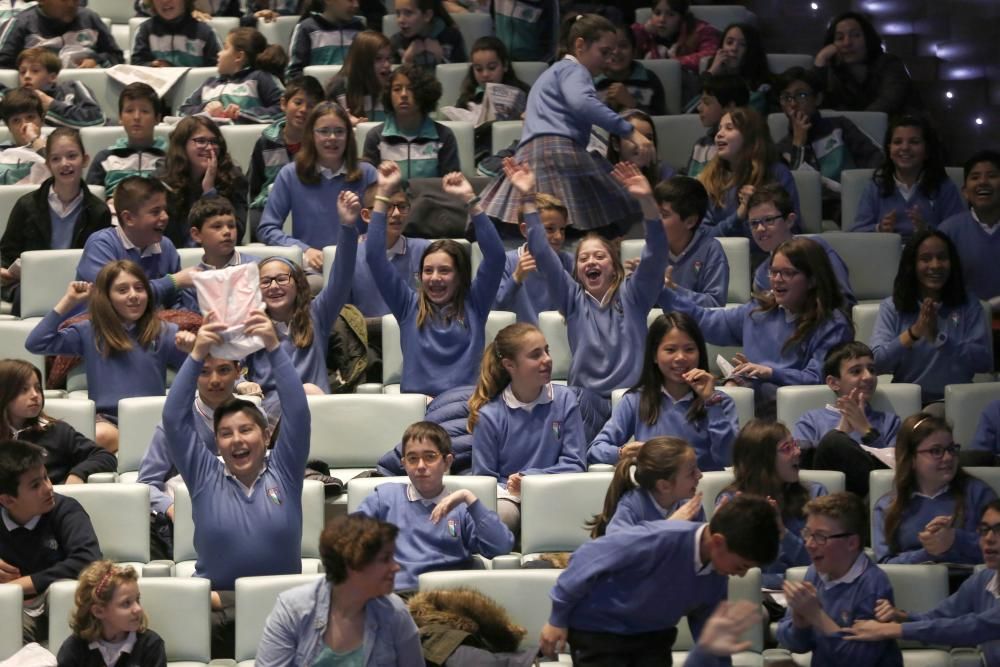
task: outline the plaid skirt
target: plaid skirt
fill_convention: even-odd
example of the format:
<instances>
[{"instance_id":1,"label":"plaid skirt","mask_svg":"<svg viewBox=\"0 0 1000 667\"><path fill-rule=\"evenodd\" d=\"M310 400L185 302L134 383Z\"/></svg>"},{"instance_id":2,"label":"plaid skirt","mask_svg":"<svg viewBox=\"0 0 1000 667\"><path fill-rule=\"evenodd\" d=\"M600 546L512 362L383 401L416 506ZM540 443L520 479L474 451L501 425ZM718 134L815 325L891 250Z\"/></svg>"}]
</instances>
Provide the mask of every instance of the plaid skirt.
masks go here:
<instances>
[{"instance_id":1,"label":"plaid skirt","mask_svg":"<svg viewBox=\"0 0 1000 667\"><path fill-rule=\"evenodd\" d=\"M568 209L570 226L580 230L596 230L612 237L624 235L632 225L643 222L640 206L610 175L610 164L605 160L593 157L568 137L546 135L538 137L518 147L514 158L518 163L527 162L535 172L537 192L553 195L561 200ZM488 216L506 223L517 224L521 197L502 172L482 193L482 205Z\"/></svg>"}]
</instances>

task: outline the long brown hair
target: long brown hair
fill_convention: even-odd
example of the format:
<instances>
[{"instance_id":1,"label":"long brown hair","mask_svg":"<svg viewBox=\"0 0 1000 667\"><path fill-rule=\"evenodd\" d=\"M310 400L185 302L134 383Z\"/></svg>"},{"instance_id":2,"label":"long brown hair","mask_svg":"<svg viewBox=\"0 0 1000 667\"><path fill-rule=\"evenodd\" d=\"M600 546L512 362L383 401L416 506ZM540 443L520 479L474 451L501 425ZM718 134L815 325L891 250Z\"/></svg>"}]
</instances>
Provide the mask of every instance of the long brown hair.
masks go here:
<instances>
[{"instance_id":1,"label":"long brown hair","mask_svg":"<svg viewBox=\"0 0 1000 667\"><path fill-rule=\"evenodd\" d=\"M258 267L262 268L267 264L274 262L281 263L289 268L292 280L296 288L296 293L291 317L288 323L289 336L296 347L305 348L312 345L314 334L312 323L310 306L312 299L311 292L305 272L300 266L282 257L273 256L263 259L258 263Z\"/></svg>"},{"instance_id":2,"label":"long brown hair","mask_svg":"<svg viewBox=\"0 0 1000 667\"><path fill-rule=\"evenodd\" d=\"M698 350L697 368L708 371L708 359L706 343L697 323L689 314L677 312L666 312L657 317L649 327L645 343L642 368L639 380L632 390L639 392L639 417L642 422L650 426L655 425L659 419L663 400L663 389L664 379L657 362L657 351L664 337L674 330L678 330L690 337ZM691 422L699 421L707 417L703 398L696 393L685 417Z\"/></svg>"},{"instance_id":3,"label":"long brown hair","mask_svg":"<svg viewBox=\"0 0 1000 667\"><path fill-rule=\"evenodd\" d=\"M216 186L218 193L231 201L235 200L237 182L242 176L232 160L224 137L217 125L211 119L200 116L190 116L181 120L171 133L167 149L165 174L162 180L169 189L170 209L173 215L180 213L186 215L188 202L199 197L202 193L201 178L195 179L191 173L191 164L187 155L187 142L200 129L205 129L211 132L218 144Z\"/></svg>"},{"instance_id":4,"label":"long brown hair","mask_svg":"<svg viewBox=\"0 0 1000 667\"><path fill-rule=\"evenodd\" d=\"M804 507L809 498L809 491L801 482L785 483L777 474L777 446L791 434L783 423L756 419L750 420L740 431L732 448L734 481L726 490L776 499L781 516L799 518L803 516Z\"/></svg>"},{"instance_id":5,"label":"long brown hair","mask_svg":"<svg viewBox=\"0 0 1000 667\"><path fill-rule=\"evenodd\" d=\"M425 249L420 262L420 272L422 276L424 262L429 255L438 252L445 252L452 260L456 275L456 291L448 311L443 313L445 321L449 322L453 319L464 321L464 314L465 300L471 285L471 266L468 254L460 244L450 239L440 239L434 241ZM418 301L417 324L418 328L422 327L428 318L434 315L434 305L427 296L422 280L418 292Z\"/></svg>"},{"instance_id":6,"label":"long brown hair","mask_svg":"<svg viewBox=\"0 0 1000 667\"><path fill-rule=\"evenodd\" d=\"M743 136L742 158L734 164L718 156L714 157L697 177L705 187L711 202L718 206L724 206L727 193L747 185L758 187L770 179L769 168L779 159L777 151L771 139L768 127L762 118L754 109L747 107L738 107L727 112L733 123Z\"/></svg>"},{"instance_id":7,"label":"long brown hair","mask_svg":"<svg viewBox=\"0 0 1000 667\"><path fill-rule=\"evenodd\" d=\"M345 181L352 182L359 180L362 174L358 159L357 149L349 114L338 102L324 101L316 105L307 118L303 131L302 145L295 157L296 172L301 182L308 185L317 185L321 182L314 132L315 125L321 117L329 115L336 116L344 124L347 134L345 138L345 151L343 157L343 166L346 172Z\"/></svg>"},{"instance_id":8,"label":"long brown hair","mask_svg":"<svg viewBox=\"0 0 1000 667\"><path fill-rule=\"evenodd\" d=\"M500 330L492 342L488 343L483 351L478 382L472 395L469 400L469 416L467 422L467 430L472 433L478 420L480 409L498 395L512 380L506 368L502 365L502 360L515 358L525 337L530 333L536 332L541 333L537 327L528 323L515 323Z\"/></svg>"},{"instance_id":9,"label":"long brown hair","mask_svg":"<svg viewBox=\"0 0 1000 667\"><path fill-rule=\"evenodd\" d=\"M97 275L89 302L89 309L95 344L101 355L107 357L114 353L126 352L132 349L133 342L115 309L110 298L112 284L121 274L125 273L142 282L147 295L146 309L136 323L136 338L141 348L147 348L158 339L161 329L161 324L156 312L155 298L148 278L140 266L129 260L118 260L106 264Z\"/></svg>"},{"instance_id":10,"label":"long brown hair","mask_svg":"<svg viewBox=\"0 0 1000 667\"><path fill-rule=\"evenodd\" d=\"M94 616L91 608L95 605L106 606L110 604L118 586L127 583L138 583L138 575L133 567L117 565L110 560L99 560L88 565L79 576L75 597L75 608L70 619L70 626L75 635L88 642L101 639L102 631L102 622ZM144 611L139 632L145 632L148 620Z\"/></svg>"},{"instance_id":11,"label":"long brown hair","mask_svg":"<svg viewBox=\"0 0 1000 667\"><path fill-rule=\"evenodd\" d=\"M41 371L31 363L18 359L2 359L0 363L0 438L7 440L14 429L8 416L8 409L10 405L33 380L37 381L41 392L41 404L42 408L38 416L27 421L24 427L35 430L41 430L40 420L50 421L53 419L44 413L44 388Z\"/></svg>"},{"instance_id":12,"label":"long brown hair","mask_svg":"<svg viewBox=\"0 0 1000 667\"><path fill-rule=\"evenodd\" d=\"M377 56L380 50L391 47L390 41L383 33L372 30L365 30L356 35L347 53L342 69L331 81L327 90L331 90L335 84L341 80L345 81L346 96L346 105L351 114L358 117L368 116L368 111L365 107L365 97L368 96L373 106L380 98L383 92L381 83L374 73Z\"/></svg>"}]
</instances>

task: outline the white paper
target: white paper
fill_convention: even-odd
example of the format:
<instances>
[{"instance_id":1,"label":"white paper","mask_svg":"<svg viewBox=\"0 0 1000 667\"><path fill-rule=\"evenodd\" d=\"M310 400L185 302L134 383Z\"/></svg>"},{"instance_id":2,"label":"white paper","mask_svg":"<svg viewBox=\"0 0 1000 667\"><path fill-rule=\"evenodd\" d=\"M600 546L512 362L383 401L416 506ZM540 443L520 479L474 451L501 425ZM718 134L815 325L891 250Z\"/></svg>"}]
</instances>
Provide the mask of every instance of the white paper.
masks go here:
<instances>
[{"instance_id":1,"label":"white paper","mask_svg":"<svg viewBox=\"0 0 1000 667\"><path fill-rule=\"evenodd\" d=\"M860 447L886 465L891 469L894 469L896 464L895 452L894 447L876 448L871 447L861 444Z\"/></svg>"},{"instance_id":2,"label":"white paper","mask_svg":"<svg viewBox=\"0 0 1000 667\"><path fill-rule=\"evenodd\" d=\"M57 658L49 651L36 643L29 643L21 648L18 652L11 656L7 659L0 662L0 667L57 667Z\"/></svg>"},{"instance_id":3,"label":"white paper","mask_svg":"<svg viewBox=\"0 0 1000 667\"><path fill-rule=\"evenodd\" d=\"M724 378L731 378L734 374L734 367L722 354L718 354L716 358L716 363L722 373Z\"/></svg>"},{"instance_id":4,"label":"white paper","mask_svg":"<svg viewBox=\"0 0 1000 667\"><path fill-rule=\"evenodd\" d=\"M234 360L241 359L265 346L261 337L245 335L245 323L252 310L263 310L264 305L259 286L259 272L256 262L231 267L193 273L193 280L197 292L199 307L203 314L213 310L220 321L227 326L222 333L223 344L211 347L210 353L216 358Z\"/></svg>"},{"instance_id":5,"label":"white paper","mask_svg":"<svg viewBox=\"0 0 1000 667\"><path fill-rule=\"evenodd\" d=\"M441 113L449 120L475 123L476 128L486 123L498 120L519 120L526 106L526 94L518 88L504 84L488 83L485 88L482 104L470 103L464 108L453 106L445 106L440 109Z\"/></svg>"},{"instance_id":6,"label":"white paper","mask_svg":"<svg viewBox=\"0 0 1000 667\"><path fill-rule=\"evenodd\" d=\"M104 70L110 77L123 85L127 85L136 82L141 82L150 85L157 93L162 100L190 68L184 67L148 67L120 64Z\"/></svg>"}]
</instances>

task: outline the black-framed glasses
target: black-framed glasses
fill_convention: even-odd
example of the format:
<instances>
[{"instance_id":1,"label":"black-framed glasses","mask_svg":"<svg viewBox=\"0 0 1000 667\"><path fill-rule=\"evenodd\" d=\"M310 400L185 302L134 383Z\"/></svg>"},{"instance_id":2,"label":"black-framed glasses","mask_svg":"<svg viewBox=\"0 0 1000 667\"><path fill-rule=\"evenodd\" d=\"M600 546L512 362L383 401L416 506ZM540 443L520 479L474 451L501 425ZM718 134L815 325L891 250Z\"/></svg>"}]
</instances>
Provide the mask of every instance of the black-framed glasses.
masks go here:
<instances>
[{"instance_id":1,"label":"black-framed glasses","mask_svg":"<svg viewBox=\"0 0 1000 667\"><path fill-rule=\"evenodd\" d=\"M783 280L788 281L799 275L801 271L794 269L777 269L769 268L768 273L769 277L773 280L774 278L779 277Z\"/></svg>"},{"instance_id":2,"label":"black-framed glasses","mask_svg":"<svg viewBox=\"0 0 1000 667\"><path fill-rule=\"evenodd\" d=\"M219 146L219 140L213 137L194 137L190 140L196 145L202 148L210 145L215 146Z\"/></svg>"},{"instance_id":3,"label":"black-framed glasses","mask_svg":"<svg viewBox=\"0 0 1000 667\"><path fill-rule=\"evenodd\" d=\"M807 91L800 91L794 94L784 93L780 94L778 99L783 106L793 102L801 103L813 96L814 93Z\"/></svg>"},{"instance_id":4,"label":"black-framed glasses","mask_svg":"<svg viewBox=\"0 0 1000 667\"><path fill-rule=\"evenodd\" d=\"M259 280L259 285L261 289L265 289L269 287L273 284L280 286L287 286L291 281L291 273L283 273L274 276L266 277L261 277Z\"/></svg>"},{"instance_id":5,"label":"black-framed glasses","mask_svg":"<svg viewBox=\"0 0 1000 667\"><path fill-rule=\"evenodd\" d=\"M946 446L934 446L929 448L915 451L918 454L922 454L930 456L934 460L942 460L946 454L956 457L958 456L962 446L954 442L952 445Z\"/></svg>"},{"instance_id":6,"label":"black-framed glasses","mask_svg":"<svg viewBox=\"0 0 1000 667\"><path fill-rule=\"evenodd\" d=\"M411 209L411 205L409 202L395 203L395 202L387 205L387 212L391 212L393 209L397 210L400 214L405 214Z\"/></svg>"},{"instance_id":7,"label":"black-framed glasses","mask_svg":"<svg viewBox=\"0 0 1000 667\"><path fill-rule=\"evenodd\" d=\"M804 542L808 542L811 538L817 546L824 546L829 540L846 537L853 535L855 533L845 532L827 535L823 533L815 533L807 529L803 529L800 534Z\"/></svg>"},{"instance_id":8,"label":"black-framed glasses","mask_svg":"<svg viewBox=\"0 0 1000 667\"><path fill-rule=\"evenodd\" d=\"M749 227L753 229L759 226L761 227L770 228L774 226L777 221L783 219L783 214L777 214L748 220Z\"/></svg>"},{"instance_id":9,"label":"black-framed glasses","mask_svg":"<svg viewBox=\"0 0 1000 667\"><path fill-rule=\"evenodd\" d=\"M1000 524L994 524L992 525L984 523L980 523L976 528L977 534L981 537L987 537L991 532L994 537L1000 538Z\"/></svg>"}]
</instances>

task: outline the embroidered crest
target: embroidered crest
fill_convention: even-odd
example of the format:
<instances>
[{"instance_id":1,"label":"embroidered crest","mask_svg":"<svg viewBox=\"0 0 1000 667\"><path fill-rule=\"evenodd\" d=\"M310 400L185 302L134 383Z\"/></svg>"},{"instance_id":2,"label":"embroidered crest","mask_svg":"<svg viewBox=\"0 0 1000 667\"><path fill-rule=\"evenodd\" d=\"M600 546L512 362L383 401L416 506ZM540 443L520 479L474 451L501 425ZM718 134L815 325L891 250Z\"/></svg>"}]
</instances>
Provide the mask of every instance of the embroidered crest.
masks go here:
<instances>
[{"instance_id":1,"label":"embroidered crest","mask_svg":"<svg viewBox=\"0 0 1000 667\"><path fill-rule=\"evenodd\" d=\"M272 487L267 489L266 494L269 499L273 503L280 506L283 502L281 497L279 491L278 487Z\"/></svg>"},{"instance_id":2,"label":"embroidered crest","mask_svg":"<svg viewBox=\"0 0 1000 667\"><path fill-rule=\"evenodd\" d=\"M457 530L457 523L455 519L449 518L448 521L448 532L450 536L454 537L458 537Z\"/></svg>"},{"instance_id":3,"label":"embroidered crest","mask_svg":"<svg viewBox=\"0 0 1000 667\"><path fill-rule=\"evenodd\" d=\"M702 262L700 261L695 261L693 264L693 268L696 273L700 272L700 271L702 267Z\"/></svg>"},{"instance_id":4,"label":"embroidered crest","mask_svg":"<svg viewBox=\"0 0 1000 667\"><path fill-rule=\"evenodd\" d=\"M561 421L553 421L551 426L553 435L557 440L561 440Z\"/></svg>"}]
</instances>

